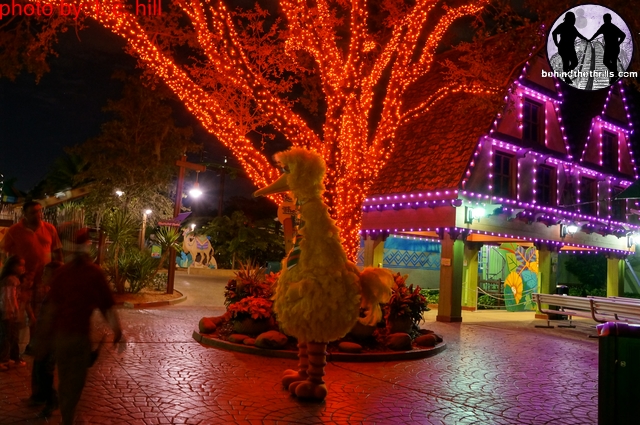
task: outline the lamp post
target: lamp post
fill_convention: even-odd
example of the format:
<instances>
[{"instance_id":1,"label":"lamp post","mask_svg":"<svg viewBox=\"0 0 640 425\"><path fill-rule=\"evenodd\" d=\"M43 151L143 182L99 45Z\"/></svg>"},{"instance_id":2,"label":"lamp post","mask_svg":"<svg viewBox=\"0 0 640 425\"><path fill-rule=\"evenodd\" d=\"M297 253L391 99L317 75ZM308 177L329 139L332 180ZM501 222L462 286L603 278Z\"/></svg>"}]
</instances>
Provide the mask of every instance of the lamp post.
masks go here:
<instances>
[{"instance_id":1,"label":"lamp post","mask_svg":"<svg viewBox=\"0 0 640 425\"><path fill-rule=\"evenodd\" d=\"M186 161L186 155L183 155L181 159L175 162L179 169L174 212L174 218L177 218L180 213L182 196L182 189L184 182L184 176L186 168L194 170L197 172L202 172L206 170L206 166L192 163ZM176 252L174 248L171 248L169 255L169 263L167 287L166 294L173 294L176 266Z\"/></svg>"},{"instance_id":2,"label":"lamp post","mask_svg":"<svg viewBox=\"0 0 640 425\"><path fill-rule=\"evenodd\" d=\"M148 209L143 212L143 216L141 232L140 241L140 249L142 250L144 249L145 241L146 224L148 215L152 213L153 212L149 209Z\"/></svg>"}]
</instances>

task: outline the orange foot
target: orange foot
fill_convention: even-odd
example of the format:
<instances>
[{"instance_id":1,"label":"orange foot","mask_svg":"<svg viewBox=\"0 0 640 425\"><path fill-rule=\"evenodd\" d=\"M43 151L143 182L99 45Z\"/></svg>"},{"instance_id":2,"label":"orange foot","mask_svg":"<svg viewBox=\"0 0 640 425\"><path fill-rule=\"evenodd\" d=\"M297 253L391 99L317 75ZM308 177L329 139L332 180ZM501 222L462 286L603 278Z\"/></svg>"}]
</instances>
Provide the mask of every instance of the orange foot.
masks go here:
<instances>
[{"instance_id":1,"label":"orange foot","mask_svg":"<svg viewBox=\"0 0 640 425\"><path fill-rule=\"evenodd\" d=\"M281 381L285 389L289 389L291 384L295 382L305 381L308 377L306 373L300 373L299 371L288 369L283 374Z\"/></svg>"},{"instance_id":2,"label":"orange foot","mask_svg":"<svg viewBox=\"0 0 640 425\"><path fill-rule=\"evenodd\" d=\"M302 399L310 399L320 401L324 400L328 392L325 384L319 384L306 380L308 381L295 382L288 388L293 394Z\"/></svg>"}]
</instances>

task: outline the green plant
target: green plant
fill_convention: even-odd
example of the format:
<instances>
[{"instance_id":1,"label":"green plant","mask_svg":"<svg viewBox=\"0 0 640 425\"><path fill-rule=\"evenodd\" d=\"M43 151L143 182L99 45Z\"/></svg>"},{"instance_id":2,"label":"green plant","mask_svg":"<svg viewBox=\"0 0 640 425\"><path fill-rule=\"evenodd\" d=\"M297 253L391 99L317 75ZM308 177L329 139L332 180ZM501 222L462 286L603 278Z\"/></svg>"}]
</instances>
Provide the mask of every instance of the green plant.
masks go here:
<instances>
[{"instance_id":1,"label":"green plant","mask_svg":"<svg viewBox=\"0 0 640 425\"><path fill-rule=\"evenodd\" d=\"M148 251L142 251L135 249L128 249L118 260L118 267L120 275L129 282L128 292L137 293L143 288L151 284L153 280L157 266L157 259L152 258Z\"/></svg>"},{"instance_id":2,"label":"green plant","mask_svg":"<svg viewBox=\"0 0 640 425\"><path fill-rule=\"evenodd\" d=\"M388 324L390 320L408 317L410 318L415 327L423 320L422 315L425 312L430 310L427 305L427 298L423 295L419 286L413 287L413 285L406 286L406 276L401 276L399 272L395 277L395 286L392 290L392 295L389 301L385 306L385 318Z\"/></svg>"},{"instance_id":3,"label":"green plant","mask_svg":"<svg viewBox=\"0 0 640 425\"><path fill-rule=\"evenodd\" d=\"M116 210L107 216L104 223L103 229L108 239L111 243L107 265L107 269L110 273L116 290L119 294L124 293L124 288L125 278L120 273L119 260L120 256L124 254L127 249L136 243L138 228L137 222L127 212L120 210Z\"/></svg>"},{"instance_id":4,"label":"green plant","mask_svg":"<svg viewBox=\"0 0 640 425\"><path fill-rule=\"evenodd\" d=\"M273 300L257 297L250 296L245 298L228 306L228 311L233 319L240 320L247 318L251 318L255 320L268 319L272 317Z\"/></svg>"},{"instance_id":5,"label":"green plant","mask_svg":"<svg viewBox=\"0 0 640 425\"><path fill-rule=\"evenodd\" d=\"M247 297L253 297L269 299L273 296L273 288L277 279L277 274L272 273L265 275L264 268L256 266L253 262L240 262L240 269L235 273L236 277L229 280L225 288L225 305L228 306L238 302Z\"/></svg>"},{"instance_id":6,"label":"green plant","mask_svg":"<svg viewBox=\"0 0 640 425\"><path fill-rule=\"evenodd\" d=\"M425 289L421 289L421 294L427 299L427 303L430 304L438 304L439 302L439 290Z\"/></svg>"},{"instance_id":7,"label":"green plant","mask_svg":"<svg viewBox=\"0 0 640 425\"><path fill-rule=\"evenodd\" d=\"M482 295L478 297L478 299L477 304L479 308L484 308L497 306L498 302L498 300L494 297L487 295Z\"/></svg>"},{"instance_id":8,"label":"green plant","mask_svg":"<svg viewBox=\"0 0 640 425\"><path fill-rule=\"evenodd\" d=\"M168 275L164 273L159 273L154 276L152 280L151 286L154 290L159 291L166 291L168 280Z\"/></svg>"},{"instance_id":9,"label":"green plant","mask_svg":"<svg viewBox=\"0 0 640 425\"><path fill-rule=\"evenodd\" d=\"M238 261L246 261L250 258L257 259L260 264L264 264L268 260L281 258L285 255L283 240L281 233L271 218L267 219L253 220L241 211L234 211L231 215L218 217L211 221L203 230L204 234L211 237L211 242L214 247L219 266L235 268Z\"/></svg>"},{"instance_id":10,"label":"green plant","mask_svg":"<svg viewBox=\"0 0 640 425\"><path fill-rule=\"evenodd\" d=\"M159 269L163 266L169 254L171 247L179 251L180 247L179 240L181 236L181 233L178 227L170 226L159 226L155 233L155 238L162 250L162 255L155 271L154 276L158 273Z\"/></svg>"}]
</instances>

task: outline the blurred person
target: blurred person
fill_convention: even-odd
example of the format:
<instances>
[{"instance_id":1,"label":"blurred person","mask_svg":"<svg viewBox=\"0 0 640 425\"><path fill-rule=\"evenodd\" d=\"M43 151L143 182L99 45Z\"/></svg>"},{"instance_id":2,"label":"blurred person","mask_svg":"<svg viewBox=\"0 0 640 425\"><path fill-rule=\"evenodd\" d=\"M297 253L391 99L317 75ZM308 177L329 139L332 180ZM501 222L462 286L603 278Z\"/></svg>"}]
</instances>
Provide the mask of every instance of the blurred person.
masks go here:
<instances>
[{"instance_id":1,"label":"blurred person","mask_svg":"<svg viewBox=\"0 0 640 425\"><path fill-rule=\"evenodd\" d=\"M101 268L93 263L89 255L90 242L88 229L84 228L78 231L75 238L76 245L74 258L58 270L51 283L51 288L45 300L44 309L51 309L51 322L56 365L58 370L58 399L64 425L69 425L73 423L76 407L85 384L88 370L95 358L91 348L90 330L92 313L95 309L99 309L114 333L114 344L118 343L123 335L117 314L113 308L115 303L105 275Z\"/></svg>"},{"instance_id":2,"label":"blurred person","mask_svg":"<svg viewBox=\"0 0 640 425\"><path fill-rule=\"evenodd\" d=\"M0 298L2 305L0 309L2 313L0 329L0 333L2 336L0 343L0 370L7 370L9 365L26 366L26 362L24 362L20 356L18 341L18 327L19 307L18 294L21 283L20 279L25 275L25 261L20 257L15 255L8 258L4 265L0 274Z\"/></svg>"},{"instance_id":3,"label":"blurred person","mask_svg":"<svg viewBox=\"0 0 640 425\"><path fill-rule=\"evenodd\" d=\"M24 204L22 208L23 214L22 220L10 227L1 242L0 248L9 255L17 255L24 259L26 271L34 276L33 290L38 292L44 266L53 260L63 261L62 246L55 227L49 223L43 221L42 207L38 202L30 201ZM35 300L31 299L31 307L35 310ZM35 330L35 325L30 323L30 332ZM29 346L27 346L27 354L29 351Z\"/></svg>"},{"instance_id":4,"label":"blurred person","mask_svg":"<svg viewBox=\"0 0 640 425\"><path fill-rule=\"evenodd\" d=\"M32 305L33 299L33 287L34 277L32 273L25 273L21 279L21 283L18 292L18 314L17 319L18 325L19 345L21 348L21 356L22 354L22 349L24 347L33 333L32 329L35 327L36 319Z\"/></svg>"},{"instance_id":5,"label":"blurred person","mask_svg":"<svg viewBox=\"0 0 640 425\"><path fill-rule=\"evenodd\" d=\"M32 391L29 401L29 406L45 405L39 416L47 418L51 416L52 412L58 407L57 393L53 387L55 363L53 349L51 308L42 304L49 291L54 274L64 263L57 261L52 261L45 266L43 273L41 285L39 292L35 294L36 300L36 329L32 340L34 356L31 384Z\"/></svg>"}]
</instances>

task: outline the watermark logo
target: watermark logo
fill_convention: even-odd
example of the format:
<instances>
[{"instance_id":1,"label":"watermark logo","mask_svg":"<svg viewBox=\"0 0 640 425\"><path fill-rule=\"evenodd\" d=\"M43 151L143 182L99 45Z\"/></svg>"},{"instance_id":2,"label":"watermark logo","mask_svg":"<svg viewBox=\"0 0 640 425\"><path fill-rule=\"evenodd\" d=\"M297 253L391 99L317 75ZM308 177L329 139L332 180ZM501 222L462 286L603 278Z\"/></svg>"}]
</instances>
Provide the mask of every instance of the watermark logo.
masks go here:
<instances>
[{"instance_id":1,"label":"watermark logo","mask_svg":"<svg viewBox=\"0 0 640 425\"><path fill-rule=\"evenodd\" d=\"M557 77L566 84L581 90L596 90L608 87L623 77L637 77L637 72L628 71L634 48L632 37L628 26L622 18L612 10L600 5L587 4L572 8L560 15L552 25L547 38L547 55L552 72L543 72L542 77Z\"/></svg>"}]
</instances>

